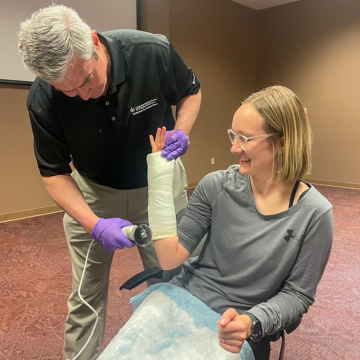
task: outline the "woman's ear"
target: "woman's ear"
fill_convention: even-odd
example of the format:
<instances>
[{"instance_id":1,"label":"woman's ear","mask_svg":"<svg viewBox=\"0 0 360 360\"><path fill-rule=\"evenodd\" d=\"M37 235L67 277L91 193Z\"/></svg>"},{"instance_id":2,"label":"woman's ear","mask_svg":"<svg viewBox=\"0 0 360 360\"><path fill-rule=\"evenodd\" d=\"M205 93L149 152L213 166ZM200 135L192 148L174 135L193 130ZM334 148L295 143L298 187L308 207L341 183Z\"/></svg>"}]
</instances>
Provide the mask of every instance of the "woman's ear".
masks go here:
<instances>
[{"instance_id":1,"label":"woman's ear","mask_svg":"<svg viewBox=\"0 0 360 360\"><path fill-rule=\"evenodd\" d=\"M284 137L281 137L279 143L279 149L278 149L280 153L284 152Z\"/></svg>"},{"instance_id":2,"label":"woman's ear","mask_svg":"<svg viewBox=\"0 0 360 360\"><path fill-rule=\"evenodd\" d=\"M284 150L284 138L282 137L283 138L278 138L273 144L274 152L275 156L281 157L283 156L285 151Z\"/></svg>"}]
</instances>

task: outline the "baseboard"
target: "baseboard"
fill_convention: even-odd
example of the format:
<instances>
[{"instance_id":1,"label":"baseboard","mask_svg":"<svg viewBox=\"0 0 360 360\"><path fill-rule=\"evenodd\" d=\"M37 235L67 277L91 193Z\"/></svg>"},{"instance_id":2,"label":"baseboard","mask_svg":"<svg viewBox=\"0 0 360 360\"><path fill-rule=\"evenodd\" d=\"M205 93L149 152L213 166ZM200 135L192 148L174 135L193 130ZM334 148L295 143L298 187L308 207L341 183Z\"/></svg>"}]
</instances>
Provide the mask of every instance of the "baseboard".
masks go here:
<instances>
[{"instance_id":1,"label":"baseboard","mask_svg":"<svg viewBox=\"0 0 360 360\"><path fill-rule=\"evenodd\" d=\"M314 185L321 185L338 187L354 189L360 189L360 184L352 183L339 182L323 180L307 178L304 178L304 180Z\"/></svg>"},{"instance_id":2,"label":"baseboard","mask_svg":"<svg viewBox=\"0 0 360 360\"><path fill-rule=\"evenodd\" d=\"M16 212L3 214L0 214L0 223L3 222L11 221L26 218L38 216L45 215L62 211L62 210L59 206L55 205L51 206L40 208Z\"/></svg>"}]
</instances>

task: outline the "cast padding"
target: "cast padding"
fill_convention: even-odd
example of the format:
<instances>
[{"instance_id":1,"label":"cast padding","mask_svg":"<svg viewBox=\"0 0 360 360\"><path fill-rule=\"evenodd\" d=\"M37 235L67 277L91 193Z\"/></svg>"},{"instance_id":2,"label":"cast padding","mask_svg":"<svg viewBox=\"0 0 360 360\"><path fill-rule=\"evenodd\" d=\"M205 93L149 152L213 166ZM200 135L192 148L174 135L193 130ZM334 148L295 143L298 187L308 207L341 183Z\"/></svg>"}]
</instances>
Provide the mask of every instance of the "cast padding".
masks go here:
<instances>
[{"instance_id":1,"label":"cast padding","mask_svg":"<svg viewBox=\"0 0 360 360\"><path fill-rule=\"evenodd\" d=\"M153 240L157 240L175 236L177 233L176 216L173 195L173 184L175 161L173 160L169 161L165 158L161 156L161 152L149 154L147 157L148 169L148 195L149 199L148 208L149 225L153 234Z\"/></svg>"}]
</instances>

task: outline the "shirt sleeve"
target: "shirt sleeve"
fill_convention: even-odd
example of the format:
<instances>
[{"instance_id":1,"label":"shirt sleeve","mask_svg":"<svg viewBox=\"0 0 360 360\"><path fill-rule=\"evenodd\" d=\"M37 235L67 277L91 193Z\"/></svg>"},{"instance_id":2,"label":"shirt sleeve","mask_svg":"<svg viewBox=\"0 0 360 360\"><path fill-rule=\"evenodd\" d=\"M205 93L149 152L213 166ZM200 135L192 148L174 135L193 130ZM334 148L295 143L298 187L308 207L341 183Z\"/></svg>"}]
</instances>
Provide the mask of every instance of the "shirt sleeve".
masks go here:
<instances>
[{"instance_id":1,"label":"shirt sleeve","mask_svg":"<svg viewBox=\"0 0 360 360\"><path fill-rule=\"evenodd\" d=\"M184 215L178 225L177 230L179 238L179 243L187 250L192 253L196 248L205 235L209 232L211 227L212 211L213 204L217 196L221 191L222 187L220 178L222 173L216 172L207 175L201 180L194 190L191 196Z\"/></svg>"},{"instance_id":2,"label":"shirt sleeve","mask_svg":"<svg viewBox=\"0 0 360 360\"><path fill-rule=\"evenodd\" d=\"M263 336L271 334L290 325L307 312L309 307L313 304L317 287L323 274L330 255L333 237L333 219L332 210L330 209L321 217L316 222L305 235L296 261L287 279L283 283L281 289L275 296L266 301L255 306L247 311L259 319L261 322L263 330Z\"/></svg>"},{"instance_id":3,"label":"shirt sleeve","mask_svg":"<svg viewBox=\"0 0 360 360\"><path fill-rule=\"evenodd\" d=\"M198 93L200 89L200 83L192 69L188 67L172 45L170 44L169 52L166 57L164 56L158 56L158 67L162 86L165 98L171 105L175 105L183 98L189 95Z\"/></svg>"},{"instance_id":4,"label":"shirt sleeve","mask_svg":"<svg viewBox=\"0 0 360 360\"><path fill-rule=\"evenodd\" d=\"M55 114L56 113L49 100L40 85L38 90L37 88L38 97L33 96L31 100L27 103L34 139L34 152L41 175L45 177L53 176L72 172L70 165L71 157L68 145L64 134L60 124Z\"/></svg>"}]
</instances>

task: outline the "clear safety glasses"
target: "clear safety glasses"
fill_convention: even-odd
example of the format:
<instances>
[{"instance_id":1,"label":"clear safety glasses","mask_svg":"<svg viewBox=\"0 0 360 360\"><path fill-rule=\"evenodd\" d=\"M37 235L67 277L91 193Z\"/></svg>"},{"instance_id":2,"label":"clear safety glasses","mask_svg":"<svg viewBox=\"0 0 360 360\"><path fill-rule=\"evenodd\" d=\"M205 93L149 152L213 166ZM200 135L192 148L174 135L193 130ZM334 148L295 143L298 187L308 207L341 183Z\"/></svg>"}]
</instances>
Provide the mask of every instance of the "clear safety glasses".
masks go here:
<instances>
[{"instance_id":1,"label":"clear safety glasses","mask_svg":"<svg viewBox=\"0 0 360 360\"><path fill-rule=\"evenodd\" d=\"M255 136L247 137L241 134L235 134L233 130L232 129L228 129L227 132L229 136L229 138L232 144L234 144L235 139L237 138L239 146L242 148L240 149L246 150L248 141L256 138L267 137L269 137L273 135L274 134L264 134Z\"/></svg>"}]
</instances>

